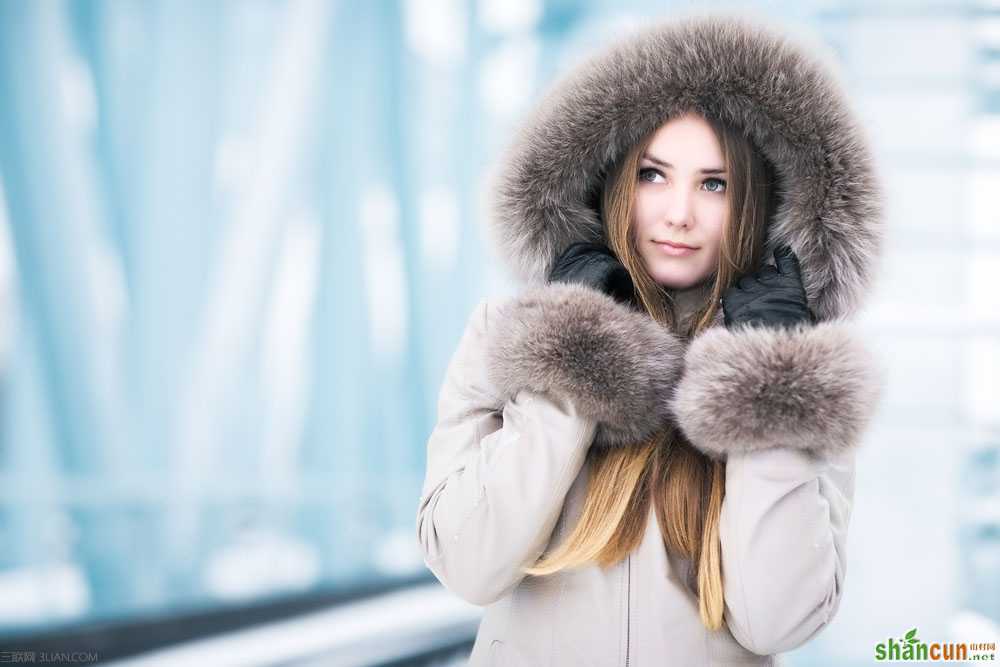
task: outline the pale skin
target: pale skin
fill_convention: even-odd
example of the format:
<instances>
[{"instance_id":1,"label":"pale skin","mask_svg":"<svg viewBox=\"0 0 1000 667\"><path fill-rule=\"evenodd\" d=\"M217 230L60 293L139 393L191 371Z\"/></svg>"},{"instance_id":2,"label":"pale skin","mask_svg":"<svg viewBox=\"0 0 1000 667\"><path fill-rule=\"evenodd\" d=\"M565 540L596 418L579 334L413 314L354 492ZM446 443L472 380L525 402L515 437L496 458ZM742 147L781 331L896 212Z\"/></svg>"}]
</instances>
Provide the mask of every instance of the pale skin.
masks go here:
<instances>
[{"instance_id":1,"label":"pale skin","mask_svg":"<svg viewBox=\"0 0 1000 667\"><path fill-rule=\"evenodd\" d=\"M671 119L658 129L639 163L631 226L639 253L649 273L656 282L672 290L682 291L700 284L716 270L721 240L729 215L725 161L721 147L710 125L700 115L689 113ZM661 243L665 241L689 245L696 249L683 255L670 254Z\"/></svg>"}]
</instances>

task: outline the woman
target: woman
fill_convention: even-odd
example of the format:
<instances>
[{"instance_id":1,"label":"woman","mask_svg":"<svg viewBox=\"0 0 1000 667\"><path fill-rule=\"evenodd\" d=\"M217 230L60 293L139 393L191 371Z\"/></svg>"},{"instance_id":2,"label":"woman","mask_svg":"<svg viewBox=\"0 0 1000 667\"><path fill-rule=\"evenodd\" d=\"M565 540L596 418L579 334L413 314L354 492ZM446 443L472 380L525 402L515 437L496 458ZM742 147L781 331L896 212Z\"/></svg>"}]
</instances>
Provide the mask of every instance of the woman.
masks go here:
<instances>
[{"instance_id":1,"label":"woman","mask_svg":"<svg viewBox=\"0 0 1000 667\"><path fill-rule=\"evenodd\" d=\"M575 71L546 98L506 156L494 203L494 239L527 289L513 299L477 305L447 371L428 448L427 470L416 528L426 564L446 587L472 604L485 606L470 665L551 666L780 664L777 655L805 644L833 619L844 593L847 530L853 496L855 453L882 391L884 372L847 323L869 289L882 243L880 191L863 135L837 86L818 62L780 33L745 19L710 14L661 23L631 37Z\"/></svg>"}]
</instances>

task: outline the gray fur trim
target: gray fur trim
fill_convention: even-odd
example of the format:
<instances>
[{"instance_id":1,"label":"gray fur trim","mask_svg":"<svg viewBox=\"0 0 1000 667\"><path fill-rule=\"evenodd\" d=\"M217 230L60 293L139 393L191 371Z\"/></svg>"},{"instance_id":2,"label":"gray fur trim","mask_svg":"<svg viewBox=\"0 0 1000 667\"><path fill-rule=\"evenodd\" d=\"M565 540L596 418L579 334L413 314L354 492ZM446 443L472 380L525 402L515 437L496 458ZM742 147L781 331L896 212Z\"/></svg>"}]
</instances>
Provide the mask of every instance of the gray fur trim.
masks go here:
<instances>
[{"instance_id":1,"label":"gray fur trim","mask_svg":"<svg viewBox=\"0 0 1000 667\"><path fill-rule=\"evenodd\" d=\"M529 284L542 284L555 257L573 241L599 241L604 236L594 198L612 164L642 137L685 109L694 108L743 129L776 169L782 199L767 232L766 255L780 243L787 243L799 258L809 303L820 321L849 315L861 308L863 296L871 290L883 236L881 191L866 138L839 84L814 46L805 47L763 21L743 16L705 13L662 21L631 34L581 64L548 92L497 164L491 193L489 234L516 278Z\"/></svg>"},{"instance_id":2,"label":"gray fur trim","mask_svg":"<svg viewBox=\"0 0 1000 667\"><path fill-rule=\"evenodd\" d=\"M885 372L864 344L855 338L844 322L824 322L814 325L801 324L789 329L741 325L738 329L712 328L703 332L687 347L684 372L670 405L676 421L692 445L712 458L723 459L732 451L747 452L782 446L805 450L819 456L830 455L857 445L873 413L884 388Z\"/></svg>"},{"instance_id":3,"label":"gray fur trim","mask_svg":"<svg viewBox=\"0 0 1000 667\"><path fill-rule=\"evenodd\" d=\"M633 309L596 290L579 284L555 283L527 290L515 298L490 306L487 347L487 373L505 401L522 389L552 393L570 399L580 414L598 422L594 446L618 446L636 444L664 427L670 420L669 397L681 371L684 347L678 337L646 314Z\"/></svg>"}]
</instances>

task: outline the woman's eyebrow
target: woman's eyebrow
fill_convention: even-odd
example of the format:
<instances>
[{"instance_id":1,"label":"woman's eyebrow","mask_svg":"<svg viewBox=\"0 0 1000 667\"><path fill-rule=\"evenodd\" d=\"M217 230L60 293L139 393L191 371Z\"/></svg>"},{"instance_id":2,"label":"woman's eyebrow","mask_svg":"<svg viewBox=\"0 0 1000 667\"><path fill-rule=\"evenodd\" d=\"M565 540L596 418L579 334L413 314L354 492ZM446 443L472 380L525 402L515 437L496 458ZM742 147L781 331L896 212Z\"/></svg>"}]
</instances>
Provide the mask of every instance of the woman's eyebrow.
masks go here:
<instances>
[{"instance_id":1,"label":"woman's eyebrow","mask_svg":"<svg viewBox=\"0 0 1000 667\"><path fill-rule=\"evenodd\" d=\"M666 168L673 168L672 164L656 157L648 153L644 153L642 157ZM726 169L719 167L713 167L711 168L704 168L699 170L700 173L707 174L713 174L724 173Z\"/></svg>"}]
</instances>

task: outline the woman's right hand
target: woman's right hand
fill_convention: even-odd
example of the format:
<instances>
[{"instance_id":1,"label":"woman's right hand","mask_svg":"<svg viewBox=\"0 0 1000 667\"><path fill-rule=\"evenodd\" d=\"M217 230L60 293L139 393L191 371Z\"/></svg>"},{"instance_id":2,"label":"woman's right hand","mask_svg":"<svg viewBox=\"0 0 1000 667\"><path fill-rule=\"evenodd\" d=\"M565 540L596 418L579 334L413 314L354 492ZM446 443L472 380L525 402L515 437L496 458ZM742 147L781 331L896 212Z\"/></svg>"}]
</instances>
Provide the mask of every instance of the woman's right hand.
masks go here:
<instances>
[{"instance_id":1,"label":"woman's right hand","mask_svg":"<svg viewBox=\"0 0 1000 667\"><path fill-rule=\"evenodd\" d=\"M628 271L607 246L600 243L578 242L572 244L561 253L554 263L549 275L549 282L560 282L584 284L611 296L619 302L631 302L634 298L634 286Z\"/></svg>"}]
</instances>

